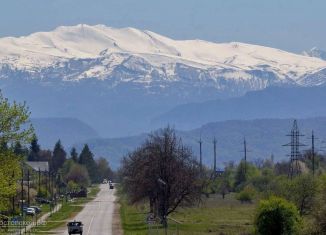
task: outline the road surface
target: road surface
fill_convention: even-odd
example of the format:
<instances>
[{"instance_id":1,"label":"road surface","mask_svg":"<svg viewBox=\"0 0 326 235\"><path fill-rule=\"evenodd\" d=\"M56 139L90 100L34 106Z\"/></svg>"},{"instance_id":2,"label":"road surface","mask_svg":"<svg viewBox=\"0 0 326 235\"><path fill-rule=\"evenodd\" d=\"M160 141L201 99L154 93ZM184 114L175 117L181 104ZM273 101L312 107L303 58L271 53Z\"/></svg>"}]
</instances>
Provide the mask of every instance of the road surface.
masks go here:
<instances>
[{"instance_id":1,"label":"road surface","mask_svg":"<svg viewBox=\"0 0 326 235\"><path fill-rule=\"evenodd\" d=\"M112 235L112 221L114 209L114 203L115 199L114 192L116 190L109 189L109 184L100 184L100 191L97 196L93 201L87 203L81 212L78 213L75 218L71 220L82 221L84 225L83 231L83 235ZM63 228L55 234L65 235L68 234L67 228Z\"/></svg>"}]
</instances>

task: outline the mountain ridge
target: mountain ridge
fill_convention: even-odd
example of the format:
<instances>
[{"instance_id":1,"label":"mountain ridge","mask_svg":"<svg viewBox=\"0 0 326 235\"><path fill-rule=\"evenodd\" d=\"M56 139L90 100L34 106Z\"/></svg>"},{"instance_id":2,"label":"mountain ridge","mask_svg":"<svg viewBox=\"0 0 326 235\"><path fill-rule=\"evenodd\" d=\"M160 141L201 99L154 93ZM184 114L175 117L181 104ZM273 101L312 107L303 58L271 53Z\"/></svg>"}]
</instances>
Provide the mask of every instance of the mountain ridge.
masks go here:
<instances>
[{"instance_id":1,"label":"mountain ridge","mask_svg":"<svg viewBox=\"0 0 326 235\"><path fill-rule=\"evenodd\" d=\"M192 102L202 102L214 99L223 99L242 96L248 92L260 90L273 86L286 87L316 87L326 85L326 61L319 59L287 52L272 48L241 43L216 43L199 40L174 40L151 32L128 28L117 29L104 26L77 25L60 27L50 32L35 33L29 36L17 38L9 37L0 39L0 88L8 98L22 102L27 102L33 114L37 117L55 116L62 117L77 117L85 123L91 123L101 136L113 137L133 135L151 130L150 120L170 110L175 106Z\"/></svg>"},{"instance_id":2,"label":"mountain ridge","mask_svg":"<svg viewBox=\"0 0 326 235\"><path fill-rule=\"evenodd\" d=\"M264 119L238 120L221 121L208 123L197 128L185 131L176 130L177 136L182 138L183 143L190 147L196 156L199 157L199 146L198 141L200 137L203 142L202 149L203 157L203 161L206 166L212 166L213 156L213 138L216 137L217 141L217 154L218 164L222 169L225 162L233 161L237 162L241 160L244 154L240 152L243 148L243 139L246 138L249 150L248 157L248 161L253 161L260 159L269 158L273 153L275 161L282 161L287 159L287 155L291 150L283 145L290 141L288 134L290 133L293 123L294 118L288 118L284 119L276 118L266 118ZM106 156L110 163L115 169L119 167L122 157L135 149L144 142L148 135L145 133L139 135L117 138L104 138L88 140L88 144L96 156ZM304 151L309 149L311 141L309 137L314 129L315 135L318 139L316 142L316 148L320 149L324 147L323 141L326 140L326 117L320 117L316 118L311 118L297 119L300 132L306 136L301 138L301 142L307 145L299 150ZM79 150L83 147L82 143L76 143L75 145Z\"/></svg>"},{"instance_id":3,"label":"mountain ridge","mask_svg":"<svg viewBox=\"0 0 326 235\"><path fill-rule=\"evenodd\" d=\"M291 118L289 117L305 118L321 116L326 116L326 110L323 104L326 99L326 86L317 86L319 87L301 88L292 88L270 87L260 91L255 91L249 92L245 95L240 97L236 97L224 100L219 99L201 102L190 103L177 106L167 112L152 119L151 123L157 127L163 126L168 124L173 125L180 130L187 130L195 128L210 122L230 120L247 120L261 118Z\"/></svg>"},{"instance_id":4,"label":"mountain ridge","mask_svg":"<svg viewBox=\"0 0 326 235\"><path fill-rule=\"evenodd\" d=\"M250 71L258 70L273 73L278 79L261 79L265 83L271 82L290 83L305 85L304 77L318 72L326 68L326 62L317 58L291 53L277 49L267 47L236 42L224 43L215 43L202 40L174 40L149 31L132 28L124 28L118 29L100 25L93 26L82 24L75 26L61 26L50 32L40 32L19 38L9 37L0 39L0 65L6 64L13 68L37 73L54 67L58 69L62 68L79 59L84 63L91 60L94 64L81 69L77 75L63 77L70 81L94 77L100 79L107 79L115 70L117 66L122 65L128 69L145 72L144 77L132 80L147 84L154 80L149 72L155 70L161 80L173 81L180 79L177 72L178 64L199 70L208 71L199 73L197 80L206 80L214 82L220 76L232 80L254 80ZM128 78L119 82L125 82L131 80Z\"/></svg>"}]
</instances>

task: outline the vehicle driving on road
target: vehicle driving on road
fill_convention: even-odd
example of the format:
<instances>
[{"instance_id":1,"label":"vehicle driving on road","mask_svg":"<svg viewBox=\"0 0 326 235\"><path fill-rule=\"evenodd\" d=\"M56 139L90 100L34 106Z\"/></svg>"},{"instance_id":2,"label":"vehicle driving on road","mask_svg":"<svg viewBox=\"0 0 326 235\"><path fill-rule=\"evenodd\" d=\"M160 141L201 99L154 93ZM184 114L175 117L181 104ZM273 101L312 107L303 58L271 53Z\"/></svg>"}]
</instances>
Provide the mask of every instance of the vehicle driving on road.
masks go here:
<instances>
[{"instance_id":1,"label":"vehicle driving on road","mask_svg":"<svg viewBox=\"0 0 326 235\"><path fill-rule=\"evenodd\" d=\"M72 221L74 222L69 222L67 225L68 229L68 233L69 235L74 234L78 234L82 235L83 233L83 225L81 221Z\"/></svg>"}]
</instances>

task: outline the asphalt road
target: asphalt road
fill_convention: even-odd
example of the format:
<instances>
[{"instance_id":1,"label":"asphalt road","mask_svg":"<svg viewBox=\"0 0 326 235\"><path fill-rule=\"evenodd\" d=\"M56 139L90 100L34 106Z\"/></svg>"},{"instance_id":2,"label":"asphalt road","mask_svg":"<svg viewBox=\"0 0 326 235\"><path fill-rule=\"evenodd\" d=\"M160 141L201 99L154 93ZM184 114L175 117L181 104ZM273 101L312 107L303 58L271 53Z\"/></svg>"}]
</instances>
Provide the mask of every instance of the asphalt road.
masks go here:
<instances>
[{"instance_id":1,"label":"asphalt road","mask_svg":"<svg viewBox=\"0 0 326 235\"><path fill-rule=\"evenodd\" d=\"M114 192L116 190L109 189L109 184L101 184L99 189L101 189L96 198L92 201L87 203L81 212L76 215L77 216L71 220L81 221L84 225L83 230L83 235L112 235L112 221L114 209L114 203L115 199ZM55 234L64 234L64 235L68 234L67 229L64 231L59 231Z\"/></svg>"}]
</instances>

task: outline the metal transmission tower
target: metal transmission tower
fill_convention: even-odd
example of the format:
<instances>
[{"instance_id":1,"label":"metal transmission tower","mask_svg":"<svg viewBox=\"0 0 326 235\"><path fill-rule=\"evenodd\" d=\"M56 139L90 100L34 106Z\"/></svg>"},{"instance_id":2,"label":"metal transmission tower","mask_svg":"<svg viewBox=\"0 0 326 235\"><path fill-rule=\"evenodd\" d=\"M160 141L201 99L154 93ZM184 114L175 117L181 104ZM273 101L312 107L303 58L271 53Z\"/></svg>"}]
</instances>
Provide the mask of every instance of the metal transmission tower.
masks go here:
<instances>
[{"instance_id":1,"label":"metal transmission tower","mask_svg":"<svg viewBox=\"0 0 326 235\"><path fill-rule=\"evenodd\" d=\"M214 174L216 174L217 166L217 161L216 163L217 159L216 152L216 147L217 141L215 137L214 137L213 141L214 149L214 165L213 170L214 168Z\"/></svg>"},{"instance_id":2,"label":"metal transmission tower","mask_svg":"<svg viewBox=\"0 0 326 235\"><path fill-rule=\"evenodd\" d=\"M293 177L301 173L300 164L299 166L300 153L299 149L301 146L305 146L304 144L300 143L300 137L305 135L300 134L300 132L296 120L294 120L292 129L290 134L286 136L290 136L291 140L291 142L287 144L283 145L285 146L289 146L291 147L290 162L290 166L289 170L288 177L292 179Z\"/></svg>"}]
</instances>

